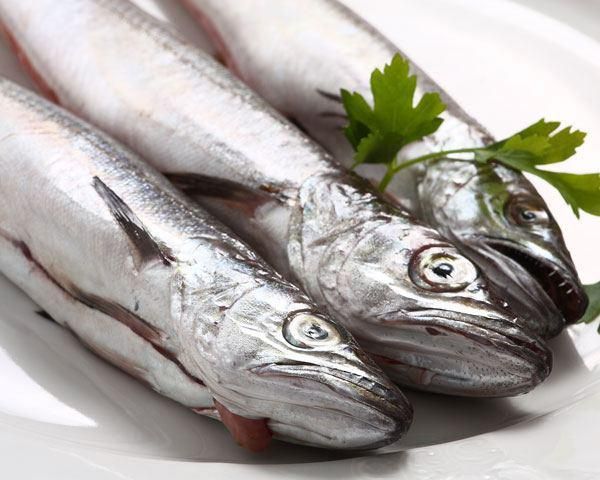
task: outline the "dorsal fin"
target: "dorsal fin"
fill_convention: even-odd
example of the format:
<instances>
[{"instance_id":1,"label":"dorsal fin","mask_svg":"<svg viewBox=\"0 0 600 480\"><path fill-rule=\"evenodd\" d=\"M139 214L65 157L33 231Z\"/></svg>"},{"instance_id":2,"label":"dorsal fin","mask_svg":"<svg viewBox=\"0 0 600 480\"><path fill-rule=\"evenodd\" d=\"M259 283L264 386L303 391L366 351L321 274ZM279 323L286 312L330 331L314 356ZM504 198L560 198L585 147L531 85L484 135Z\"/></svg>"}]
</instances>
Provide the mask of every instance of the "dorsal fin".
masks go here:
<instances>
[{"instance_id":1,"label":"dorsal fin","mask_svg":"<svg viewBox=\"0 0 600 480\"><path fill-rule=\"evenodd\" d=\"M338 93L334 93L326 91L320 89L316 89L317 93L321 96L336 103L342 103L342 98L340 94Z\"/></svg>"},{"instance_id":2,"label":"dorsal fin","mask_svg":"<svg viewBox=\"0 0 600 480\"><path fill-rule=\"evenodd\" d=\"M40 317L53 322L56 322L52 317L46 310L40 309L38 310L36 310L35 313Z\"/></svg>"},{"instance_id":3,"label":"dorsal fin","mask_svg":"<svg viewBox=\"0 0 600 480\"><path fill-rule=\"evenodd\" d=\"M165 265L170 265L173 260L173 256L166 246L160 245L152 236L138 217L124 201L98 177L94 175L93 180L93 186L110 210L114 218L127 235L141 259L142 263L147 263L158 260Z\"/></svg>"}]
</instances>

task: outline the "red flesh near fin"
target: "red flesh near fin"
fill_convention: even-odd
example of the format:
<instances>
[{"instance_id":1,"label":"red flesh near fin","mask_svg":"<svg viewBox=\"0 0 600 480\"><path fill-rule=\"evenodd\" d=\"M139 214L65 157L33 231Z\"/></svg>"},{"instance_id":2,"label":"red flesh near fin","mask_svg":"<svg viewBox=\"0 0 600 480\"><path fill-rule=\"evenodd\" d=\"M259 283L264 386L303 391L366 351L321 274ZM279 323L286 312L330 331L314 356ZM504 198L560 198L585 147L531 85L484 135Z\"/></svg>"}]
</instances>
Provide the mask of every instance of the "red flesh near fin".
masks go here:
<instances>
[{"instance_id":1,"label":"red flesh near fin","mask_svg":"<svg viewBox=\"0 0 600 480\"><path fill-rule=\"evenodd\" d=\"M268 428L266 419L249 419L238 415L228 410L225 406L214 400L214 405L220 416L222 421L229 431L236 442L241 446L253 452L260 452L266 449L270 443L272 437L272 433Z\"/></svg>"},{"instance_id":2,"label":"red flesh near fin","mask_svg":"<svg viewBox=\"0 0 600 480\"><path fill-rule=\"evenodd\" d=\"M200 10L188 0L180 0L184 7L188 10L208 36L216 50L216 54L215 58L239 78L244 80L240 70L237 66L233 56L227 47L227 45L215 24Z\"/></svg>"},{"instance_id":3,"label":"red flesh near fin","mask_svg":"<svg viewBox=\"0 0 600 480\"><path fill-rule=\"evenodd\" d=\"M35 68L25 53L25 51L21 48L16 39L8 29L4 25L0 23L0 31L7 41L11 49L18 59L25 71L32 80L39 90L41 94L54 103L59 104L59 98L55 92L45 81L40 73Z\"/></svg>"}]
</instances>

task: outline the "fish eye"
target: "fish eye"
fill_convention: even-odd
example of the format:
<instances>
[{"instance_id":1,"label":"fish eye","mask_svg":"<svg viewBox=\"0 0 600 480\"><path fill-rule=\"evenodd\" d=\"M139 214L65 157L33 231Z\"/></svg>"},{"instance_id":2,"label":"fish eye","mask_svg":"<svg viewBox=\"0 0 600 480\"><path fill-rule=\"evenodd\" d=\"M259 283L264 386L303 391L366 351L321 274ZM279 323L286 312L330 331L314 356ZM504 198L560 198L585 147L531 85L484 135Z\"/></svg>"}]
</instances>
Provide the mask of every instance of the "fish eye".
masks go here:
<instances>
[{"instance_id":1,"label":"fish eye","mask_svg":"<svg viewBox=\"0 0 600 480\"><path fill-rule=\"evenodd\" d=\"M313 314L301 313L287 320L283 328L283 336L287 342L296 347L308 349L315 348L329 347L338 344L342 341L342 336L335 324L323 318Z\"/></svg>"},{"instance_id":2,"label":"fish eye","mask_svg":"<svg viewBox=\"0 0 600 480\"><path fill-rule=\"evenodd\" d=\"M546 225L549 221L549 216L547 211L544 207L534 200L521 197L517 197L508 202L506 209L508 218L511 222L524 227Z\"/></svg>"},{"instance_id":3,"label":"fish eye","mask_svg":"<svg viewBox=\"0 0 600 480\"><path fill-rule=\"evenodd\" d=\"M434 246L421 251L411 260L410 273L411 278L416 285L427 290L438 291L458 291L465 288L476 280L478 276L478 271L472 262L462 255L454 247L448 247Z\"/></svg>"},{"instance_id":4,"label":"fish eye","mask_svg":"<svg viewBox=\"0 0 600 480\"><path fill-rule=\"evenodd\" d=\"M454 273L454 268L451 263L450 263L443 262L438 264L432 268L433 273L437 275L437 276L445 279L448 278L452 277L453 271Z\"/></svg>"}]
</instances>

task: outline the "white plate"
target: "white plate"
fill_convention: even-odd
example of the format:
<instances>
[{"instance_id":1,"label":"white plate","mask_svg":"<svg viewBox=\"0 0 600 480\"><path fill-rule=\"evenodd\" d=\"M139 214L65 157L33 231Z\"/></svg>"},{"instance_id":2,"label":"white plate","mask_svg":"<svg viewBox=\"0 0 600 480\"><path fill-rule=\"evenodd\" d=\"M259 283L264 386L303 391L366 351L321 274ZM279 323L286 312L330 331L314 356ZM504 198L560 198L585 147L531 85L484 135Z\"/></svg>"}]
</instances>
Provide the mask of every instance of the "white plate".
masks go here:
<instances>
[{"instance_id":1,"label":"white plate","mask_svg":"<svg viewBox=\"0 0 600 480\"><path fill-rule=\"evenodd\" d=\"M249 455L236 446L220 424L196 415L150 391L86 351L65 330L35 314L36 307L12 285L0 277L0 458L3 479L137 479L260 478L320 478L487 479L597 479L600 475L596 451L600 442L600 339L593 326L575 326L554 341L555 369L549 380L531 394L507 400L474 400L410 393L415 409L415 422L408 436L384 455L353 456L281 444L262 455ZM573 171L598 170L597 156L600 151L600 44L564 25L506 0L368 0L353 0L348 2L396 41L471 112L500 137L543 116L570 122L591 133L577 160L571 164ZM584 282L600 280L595 252L600 241L600 221L586 216L577 222L557 194L545 185L539 185L560 222ZM202 42L191 22L168 0L139 0L157 14L175 21L194 41ZM27 84L5 47L0 45L0 72Z\"/></svg>"}]
</instances>

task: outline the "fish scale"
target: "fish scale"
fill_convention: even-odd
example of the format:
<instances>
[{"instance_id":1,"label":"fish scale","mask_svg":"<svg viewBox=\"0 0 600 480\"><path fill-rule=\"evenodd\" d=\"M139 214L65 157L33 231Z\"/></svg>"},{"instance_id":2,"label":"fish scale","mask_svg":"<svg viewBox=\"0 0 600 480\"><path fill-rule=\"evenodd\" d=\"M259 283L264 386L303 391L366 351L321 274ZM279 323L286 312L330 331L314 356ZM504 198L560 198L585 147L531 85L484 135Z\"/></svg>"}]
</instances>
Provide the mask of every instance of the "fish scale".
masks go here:
<instances>
[{"instance_id":1,"label":"fish scale","mask_svg":"<svg viewBox=\"0 0 600 480\"><path fill-rule=\"evenodd\" d=\"M174 31L125 0L27 0L16 3L0 0L0 17L21 56L61 104L117 137L170 177L193 198L236 231L287 278L298 283L321 306L363 342L395 381L429 391L475 396L503 396L526 392L543 380L550 371L551 355L537 337L519 328L520 319L488 289L489 280L447 240L403 210L384 201L368 183L339 165L323 150L210 57L181 39ZM437 265L449 265L453 275L446 275ZM448 363L446 354L457 351L460 355ZM431 335L437 325L444 335ZM415 376L415 369L429 374Z\"/></svg>"},{"instance_id":2,"label":"fish scale","mask_svg":"<svg viewBox=\"0 0 600 480\"><path fill-rule=\"evenodd\" d=\"M363 352L345 329L323 315L298 288L285 281L223 225L188 200L161 175L115 141L53 105L4 79L0 81L0 270L35 300L49 316L75 334L91 350L166 396L202 414L220 418L238 442L253 451L265 448L273 435L284 440L332 448L371 448L392 442L407 430L413 413L406 399ZM294 325L310 325L328 333L317 339L300 329L289 330ZM286 374L270 375L273 365L290 369ZM379 388L368 392L361 382L371 382ZM312 404L303 404L301 398L311 397Z\"/></svg>"},{"instance_id":3,"label":"fish scale","mask_svg":"<svg viewBox=\"0 0 600 480\"><path fill-rule=\"evenodd\" d=\"M292 119L344 164L351 167L354 157L350 144L342 133L347 121L339 93L341 88L358 92L372 102L369 78L375 68L382 68L398 53L408 57L378 30L337 0L245 0L179 0L199 21L211 38L227 66L275 107ZM523 174L500 165L483 165L447 160L418 164L399 173L387 188L387 196L411 209L417 216L456 244L489 274L489 278L521 318L523 325L544 337L551 337L559 333L567 323L573 323L585 313L587 299L559 228L542 198ZM429 91L437 91L448 108L441 116L444 122L435 133L403 149L398 157L400 161L443 150L489 145L494 141L492 135L466 112L415 63L411 63L410 70L417 78L417 98ZM382 165L360 165L357 170L377 184L386 170ZM560 279L548 280L548 273L558 273Z\"/></svg>"}]
</instances>

